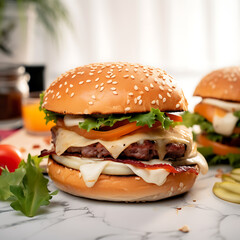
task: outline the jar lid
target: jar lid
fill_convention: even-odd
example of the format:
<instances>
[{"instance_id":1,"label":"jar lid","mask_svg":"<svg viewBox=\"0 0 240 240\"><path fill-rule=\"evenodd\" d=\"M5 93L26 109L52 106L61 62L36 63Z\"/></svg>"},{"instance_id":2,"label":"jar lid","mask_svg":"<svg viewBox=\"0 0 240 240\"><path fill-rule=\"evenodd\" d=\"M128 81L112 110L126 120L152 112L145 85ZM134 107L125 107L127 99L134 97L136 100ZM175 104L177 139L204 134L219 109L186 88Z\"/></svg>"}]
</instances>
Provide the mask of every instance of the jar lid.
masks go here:
<instances>
[{"instance_id":1,"label":"jar lid","mask_svg":"<svg viewBox=\"0 0 240 240\"><path fill-rule=\"evenodd\" d=\"M0 80L6 80L6 77L9 80L15 80L20 76L22 76L25 72L25 67L22 65L18 64L4 63L0 63Z\"/></svg>"}]
</instances>

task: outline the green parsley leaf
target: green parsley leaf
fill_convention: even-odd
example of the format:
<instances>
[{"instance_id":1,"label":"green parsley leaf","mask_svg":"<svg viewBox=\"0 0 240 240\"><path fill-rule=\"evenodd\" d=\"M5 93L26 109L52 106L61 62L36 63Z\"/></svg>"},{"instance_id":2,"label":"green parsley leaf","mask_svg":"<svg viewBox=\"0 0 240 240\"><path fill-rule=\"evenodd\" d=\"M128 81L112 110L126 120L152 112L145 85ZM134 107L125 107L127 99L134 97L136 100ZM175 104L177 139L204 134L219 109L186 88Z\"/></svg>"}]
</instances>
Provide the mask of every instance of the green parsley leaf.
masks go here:
<instances>
[{"instance_id":1,"label":"green parsley leaf","mask_svg":"<svg viewBox=\"0 0 240 240\"><path fill-rule=\"evenodd\" d=\"M116 122L121 121L128 119L129 122L136 122L137 127L138 126L142 126L147 125L151 128L156 121L160 121L164 129L168 129L169 127L174 125L174 123L170 118L166 116L164 112L162 112L158 109L156 109L152 108L150 112L146 113L139 113L123 115L117 114L113 115L113 114L103 117L95 118L86 118L84 122L79 123L79 127L89 131L93 129L97 130L102 126L108 126L112 127Z\"/></svg>"},{"instance_id":2,"label":"green parsley leaf","mask_svg":"<svg viewBox=\"0 0 240 240\"><path fill-rule=\"evenodd\" d=\"M57 118L60 116L62 116L62 115L48 110L44 108L42 108L43 101L44 95L46 93L42 92L40 95L40 103L39 110L44 112L45 114L44 120L45 118L46 122L46 124L49 122L54 121L55 123L57 122Z\"/></svg>"}]
</instances>

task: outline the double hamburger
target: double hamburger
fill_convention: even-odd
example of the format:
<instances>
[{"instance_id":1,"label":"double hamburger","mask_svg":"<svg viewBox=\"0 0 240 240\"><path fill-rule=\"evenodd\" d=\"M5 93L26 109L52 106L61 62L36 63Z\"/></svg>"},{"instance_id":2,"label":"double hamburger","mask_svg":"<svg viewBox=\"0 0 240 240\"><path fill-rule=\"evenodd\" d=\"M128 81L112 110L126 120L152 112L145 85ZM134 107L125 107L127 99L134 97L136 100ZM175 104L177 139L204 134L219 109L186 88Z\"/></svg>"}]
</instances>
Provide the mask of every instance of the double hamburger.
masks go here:
<instances>
[{"instance_id":1,"label":"double hamburger","mask_svg":"<svg viewBox=\"0 0 240 240\"><path fill-rule=\"evenodd\" d=\"M182 119L178 113L187 110L187 102L182 91L176 84L173 78L161 69L135 64L120 62L90 64L73 69L63 74L52 83L42 96L41 107L46 114L46 121L55 120L56 126L51 129L53 146L52 150L43 150L40 156L49 155L48 174L58 188L73 195L99 200L137 202L142 201L153 201L169 197L187 192L193 185L199 172L206 173L208 168L205 159L197 152L190 130L179 123Z\"/></svg>"},{"instance_id":2,"label":"double hamburger","mask_svg":"<svg viewBox=\"0 0 240 240\"><path fill-rule=\"evenodd\" d=\"M234 167L240 167L240 67L227 67L225 68L219 69L212 72L205 76L198 84L194 92L194 96L198 96L202 98L200 103L195 106L194 113L185 112L183 116L184 124L189 127L200 126L200 134L197 130L196 139L199 147L199 151L205 156L210 164L225 163L229 163Z\"/></svg>"}]
</instances>

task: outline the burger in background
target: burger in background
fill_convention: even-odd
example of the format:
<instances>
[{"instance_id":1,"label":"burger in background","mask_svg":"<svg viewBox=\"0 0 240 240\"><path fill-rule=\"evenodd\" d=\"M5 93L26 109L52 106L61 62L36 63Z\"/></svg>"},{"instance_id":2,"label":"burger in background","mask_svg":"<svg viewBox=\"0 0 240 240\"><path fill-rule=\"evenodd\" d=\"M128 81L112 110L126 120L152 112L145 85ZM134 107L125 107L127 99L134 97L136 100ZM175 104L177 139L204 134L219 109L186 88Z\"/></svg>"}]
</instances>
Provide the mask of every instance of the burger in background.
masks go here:
<instances>
[{"instance_id":1,"label":"burger in background","mask_svg":"<svg viewBox=\"0 0 240 240\"><path fill-rule=\"evenodd\" d=\"M91 64L73 69L63 74L53 82L42 96L41 108L45 112L47 121L55 120L56 126L52 130L53 149L49 150L43 150L40 156L49 155L48 174L58 188L73 195L101 200L116 201L154 201L187 192L193 185L200 170L204 175L208 169L206 161L196 150L191 131L178 123L183 120L176 112L181 112L187 110L187 102L181 89L176 84L172 77L161 69L135 64L116 62Z\"/></svg>"},{"instance_id":2,"label":"burger in background","mask_svg":"<svg viewBox=\"0 0 240 240\"><path fill-rule=\"evenodd\" d=\"M195 133L195 139L198 144L198 149L206 158L209 164L212 165L220 163L227 163L235 167L240 167L240 67L226 67L212 72L207 75L200 81L195 90L193 95L202 97L202 101L194 107L194 113L186 112L183 115L183 123L188 127L200 126L200 133Z\"/></svg>"}]
</instances>

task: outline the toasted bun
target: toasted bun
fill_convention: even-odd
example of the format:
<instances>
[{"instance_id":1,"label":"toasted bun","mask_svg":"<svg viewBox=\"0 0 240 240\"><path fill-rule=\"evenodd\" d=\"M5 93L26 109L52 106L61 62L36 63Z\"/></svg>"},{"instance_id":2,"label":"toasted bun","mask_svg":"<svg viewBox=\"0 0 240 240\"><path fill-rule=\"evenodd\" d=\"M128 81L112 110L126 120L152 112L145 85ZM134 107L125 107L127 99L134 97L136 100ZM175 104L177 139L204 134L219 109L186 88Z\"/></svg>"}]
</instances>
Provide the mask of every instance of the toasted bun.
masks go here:
<instances>
[{"instance_id":1,"label":"toasted bun","mask_svg":"<svg viewBox=\"0 0 240 240\"><path fill-rule=\"evenodd\" d=\"M162 199L181 194L188 191L192 187L194 183L196 178L196 174L194 173L185 172L176 174L169 174L166 181L163 185L159 186L154 184L143 181L140 177L134 176L122 176L100 175L99 179L92 188L88 188L85 184L82 178L79 177L79 171L72 169L66 167L59 164L50 158L49 157L48 172L50 177L58 188L66 192L77 196L89 198L98 200L115 201L138 202L150 201L154 201Z\"/></svg>"},{"instance_id":2,"label":"toasted bun","mask_svg":"<svg viewBox=\"0 0 240 240\"><path fill-rule=\"evenodd\" d=\"M232 101L236 102L240 102L240 67L226 67L228 68L224 68L217 70L216 70L210 73L203 78L197 86L194 92L194 96L199 96L205 98L214 98L222 100Z\"/></svg>"},{"instance_id":3,"label":"toasted bun","mask_svg":"<svg viewBox=\"0 0 240 240\"><path fill-rule=\"evenodd\" d=\"M63 74L52 83L46 91L42 107L48 110L64 114L100 114L123 113L146 112L151 110L151 108L157 108L163 111L178 111L187 110L187 102L181 89L175 83L172 77L159 68L147 67L137 64L124 63L120 62L111 63L99 63L87 65L73 69Z\"/></svg>"}]
</instances>

